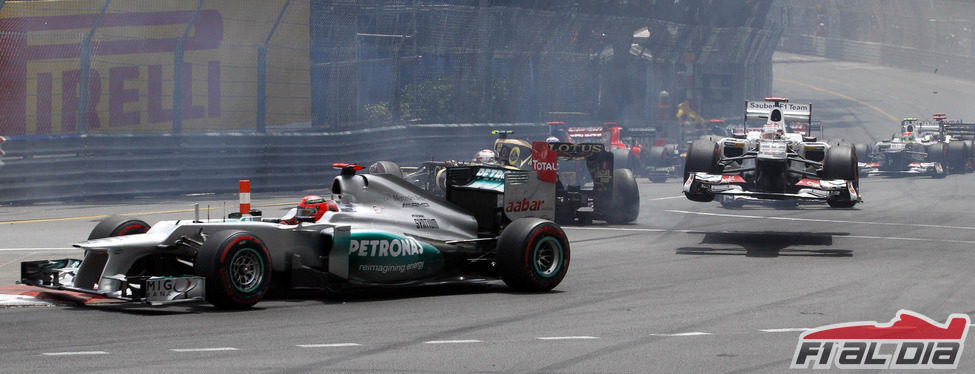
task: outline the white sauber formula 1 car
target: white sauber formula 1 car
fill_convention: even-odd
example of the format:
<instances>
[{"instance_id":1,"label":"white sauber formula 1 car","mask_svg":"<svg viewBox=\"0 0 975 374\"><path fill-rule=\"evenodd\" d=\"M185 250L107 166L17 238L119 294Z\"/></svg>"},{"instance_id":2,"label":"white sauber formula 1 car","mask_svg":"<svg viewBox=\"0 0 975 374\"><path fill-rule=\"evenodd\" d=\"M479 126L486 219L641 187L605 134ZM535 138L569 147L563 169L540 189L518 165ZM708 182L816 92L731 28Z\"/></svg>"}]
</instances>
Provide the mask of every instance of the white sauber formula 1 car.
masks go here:
<instances>
[{"instance_id":1,"label":"white sauber formula 1 car","mask_svg":"<svg viewBox=\"0 0 975 374\"><path fill-rule=\"evenodd\" d=\"M811 104L794 104L783 98L767 98L763 101L746 101L744 132L736 132L733 137L716 138L708 137L694 141L689 148L685 165L683 192L689 200L703 202L713 201L716 196L723 196L722 205L735 206L750 200L773 200L826 201L830 207L849 208L861 201L859 191L856 153L852 146L831 146L807 134L793 133L785 121L798 121L811 122ZM747 128L748 120L764 119L765 123L760 130Z\"/></svg>"},{"instance_id":2,"label":"white sauber formula 1 car","mask_svg":"<svg viewBox=\"0 0 975 374\"><path fill-rule=\"evenodd\" d=\"M284 218L263 217L256 210L224 219L162 221L151 227L141 220L118 216L107 219L94 228L88 240L73 245L85 251L85 258L22 262L21 283L156 305L188 301L207 301L220 308L243 309L260 301L273 284L278 289L342 290L359 286L397 286L464 281L502 280L513 289L531 292L546 292L559 284L569 269L570 245L562 229L551 220L555 214L555 184L540 179L535 172L505 169L483 165L448 168L451 183L444 200L389 174L356 174L362 166L339 164L343 172L331 183L332 200L309 195ZM506 205L525 205L524 209L505 209Z\"/></svg>"}]
</instances>

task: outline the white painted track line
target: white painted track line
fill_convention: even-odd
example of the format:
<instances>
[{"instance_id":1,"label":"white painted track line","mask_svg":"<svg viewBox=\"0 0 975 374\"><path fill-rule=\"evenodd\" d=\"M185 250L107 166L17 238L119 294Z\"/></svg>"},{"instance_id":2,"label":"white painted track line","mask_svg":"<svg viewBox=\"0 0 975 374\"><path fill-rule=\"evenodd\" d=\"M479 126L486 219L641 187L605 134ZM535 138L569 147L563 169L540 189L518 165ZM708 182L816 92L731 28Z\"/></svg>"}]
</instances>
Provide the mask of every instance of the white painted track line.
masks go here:
<instances>
[{"instance_id":1,"label":"white painted track line","mask_svg":"<svg viewBox=\"0 0 975 374\"><path fill-rule=\"evenodd\" d=\"M425 344L463 344L476 343L480 343L483 341L473 339L470 339L466 340L441 340L427 341L423 343Z\"/></svg>"},{"instance_id":2,"label":"white painted track line","mask_svg":"<svg viewBox=\"0 0 975 374\"><path fill-rule=\"evenodd\" d=\"M197 348L175 349L170 349L170 351L177 352L204 352L227 351L237 351L237 348L229 347L215 347L213 348Z\"/></svg>"},{"instance_id":3,"label":"white painted track line","mask_svg":"<svg viewBox=\"0 0 975 374\"><path fill-rule=\"evenodd\" d=\"M658 334L650 334L651 336L666 337L674 337L697 336L701 336L712 335L711 333L703 332L688 332L684 333L674 333L666 334L668 333Z\"/></svg>"},{"instance_id":4,"label":"white painted track line","mask_svg":"<svg viewBox=\"0 0 975 374\"><path fill-rule=\"evenodd\" d=\"M103 355L108 354L108 352L102 351L79 351L77 352L58 352L42 353L42 355L49 356L68 356L89 355Z\"/></svg>"},{"instance_id":5,"label":"white painted track line","mask_svg":"<svg viewBox=\"0 0 975 374\"><path fill-rule=\"evenodd\" d=\"M768 333L793 332L803 332L811 330L810 328L774 328L772 329L761 329L758 331Z\"/></svg>"},{"instance_id":6,"label":"white painted track line","mask_svg":"<svg viewBox=\"0 0 975 374\"><path fill-rule=\"evenodd\" d=\"M328 343L324 344L300 344L295 346L305 348L322 348L343 347L348 347L361 346L361 344L355 343Z\"/></svg>"}]
</instances>

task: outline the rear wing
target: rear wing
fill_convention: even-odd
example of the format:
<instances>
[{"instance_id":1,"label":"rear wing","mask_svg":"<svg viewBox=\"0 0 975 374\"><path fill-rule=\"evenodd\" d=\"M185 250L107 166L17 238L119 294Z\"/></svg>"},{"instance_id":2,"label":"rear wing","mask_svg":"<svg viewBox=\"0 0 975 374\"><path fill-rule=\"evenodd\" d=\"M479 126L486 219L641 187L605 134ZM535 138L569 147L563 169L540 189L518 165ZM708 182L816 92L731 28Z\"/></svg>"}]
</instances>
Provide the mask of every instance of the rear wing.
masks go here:
<instances>
[{"instance_id":1,"label":"rear wing","mask_svg":"<svg viewBox=\"0 0 975 374\"><path fill-rule=\"evenodd\" d=\"M791 103L785 98L767 98L762 101L746 101L745 106L745 119L742 124L744 131L741 133L747 133L746 125L748 120L763 119L768 119L770 114L774 108L779 108L781 112L783 121L787 123L794 122L803 122L805 129L805 136L812 136L813 124L811 117L812 103L799 104L801 103ZM818 128L822 133L822 126L820 121ZM791 126L795 129L797 126Z\"/></svg>"},{"instance_id":2,"label":"rear wing","mask_svg":"<svg viewBox=\"0 0 975 374\"><path fill-rule=\"evenodd\" d=\"M792 103L777 101L746 101L745 108L745 120L756 119L767 119L773 108L779 107L783 116L783 120L788 121L796 121L811 122L811 104L808 103L804 104Z\"/></svg>"},{"instance_id":3,"label":"rear wing","mask_svg":"<svg viewBox=\"0 0 975 374\"><path fill-rule=\"evenodd\" d=\"M947 122L942 122L942 131L944 135L953 137L954 138L969 140L975 139L975 123Z\"/></svg>"}]
</instances>

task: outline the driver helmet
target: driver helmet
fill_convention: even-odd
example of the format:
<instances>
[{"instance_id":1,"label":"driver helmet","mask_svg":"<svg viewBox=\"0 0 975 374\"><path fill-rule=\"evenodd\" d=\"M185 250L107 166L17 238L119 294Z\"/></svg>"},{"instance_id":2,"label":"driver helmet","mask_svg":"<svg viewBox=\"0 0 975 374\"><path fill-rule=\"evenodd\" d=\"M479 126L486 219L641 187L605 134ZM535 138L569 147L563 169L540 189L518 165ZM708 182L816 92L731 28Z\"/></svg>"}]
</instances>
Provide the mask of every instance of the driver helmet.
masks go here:
<instances>
[{"instance_id":1,"label":"driver helmet","mask_svg":"<svg viewBox=\"0 0 975 374\"><path fill-rule=\"evenodd\" d=\"M557 137L553 136L549 136L546 140L547 143L556 143L560 141L561 140Z\"/></svg>"},{"instance_id":2,"label":"driver helmet","mask_svg":"<svg viewBox=\"0 0 975 374\"><path fill-rule=\"evenodd\" d=\"M910 131L906 131L902 133L902 141L907 142L914 141L915 137L914 133Z\"/></svg>"},{"instance_id":3,"label":"driver helmet","mask_svg":"<svg viewBox=\"0 0 975 374\"><path fill-rule=\"evenodd\" d=\"M339 211L337 204L333 201L325 199L318 195L307 195L298 203L296 217L314 217L314 221L318 221L327 211Z\"/></svg>"},{"instance_id":4,"label":"driver helmet","mask_svg":"<svg viewBox=\"0 0 975 374\"><path fill-rule=\"evenodd\" d=\"M779 125L772 123L774 124L766 124L763 128L763 139L781 139L784 133L784 129Z\"/></svg>"},{"instance_id":5,"label":"driver helmet","mask_svg":"<svg viewBox=\"0 0 975 374\"><path fill-rule=\"evenodd\" d=\"M496 153L492 150L488 149L483 149L476 154L473 161L480 163L496 163L497 159Z\"/></svg>"}]
</instances>

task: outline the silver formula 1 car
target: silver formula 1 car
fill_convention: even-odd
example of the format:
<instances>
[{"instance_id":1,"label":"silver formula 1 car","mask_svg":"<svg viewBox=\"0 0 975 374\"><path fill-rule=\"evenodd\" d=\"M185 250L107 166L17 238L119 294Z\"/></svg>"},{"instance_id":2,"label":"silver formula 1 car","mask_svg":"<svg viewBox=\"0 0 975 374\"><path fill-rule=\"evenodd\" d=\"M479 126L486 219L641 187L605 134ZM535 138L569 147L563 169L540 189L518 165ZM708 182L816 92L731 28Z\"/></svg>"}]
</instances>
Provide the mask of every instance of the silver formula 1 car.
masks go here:
<instances>
[{"instance_id":1,"label":"silver formula 1 car","mask_svg":"<svg viewBox=\"0 0 975 374\"><path fill-rule=\"evenodd\" d=\"M943 113L934 113L934 121L921 121L914 117L901 120L900 132L892 135L890 139L877 142L867 160L859 165L861 172L867 175L901 176L906 175L925 175L940 179L951 173L964 173L972 170L972 139L975 133L975 125L948 120Z\"/></svg>"},{"instance_id":2,"label":"silver formula 1 car","mask_svg":"<svg viewBox=\"0 0 975 374\"><path fill-rule=\"evenodd\" d=\"M709 137L694 141L689 149L685 165L683 192L689 200L706 202L722 195L724 205L740 203L749 200L811 200L826 201L831 207L850 208L860 201L856 153L852 146L831 146L808 134L792 133L786 121L811 122L811 104L791 104L784 98L766 98L765 101L746 101L745 123L754 119L764 119L764 125L759 129L744 129L732 137L716 138Z\"/></svg>"},{"instance_id":3,"label":"silver formula 1 car","mask_svg":"<svg viewBox=\"0 0 975 374\"><path fill-rule=\"evenodd\" d=\"M566 274L570 258L570 245L561 227L549 220L554 217L554 184L540 180L535 172L506 170L482 165L448 169L449 178L457 182L448 189L445 199L430 194L396 176L380 174L356 174L362 166L341 164L342 172L331 184L332 199L309 196L282 218L263 217L256 211L235 214L228 219L163 221L151 226L137 219L113 217L99 223L86 241L73 245L85 251L85 258L22 262L21 284L76 291L156 305L187 301L207 301L218 307L230 309L246 308L260 301L272 285L285 289L337 290L355 286L398 286L457 281L500 279L516 290L541 293L557 286ZM521 209L504 209L515 205Z\"/></svg>"}]
</instances>

